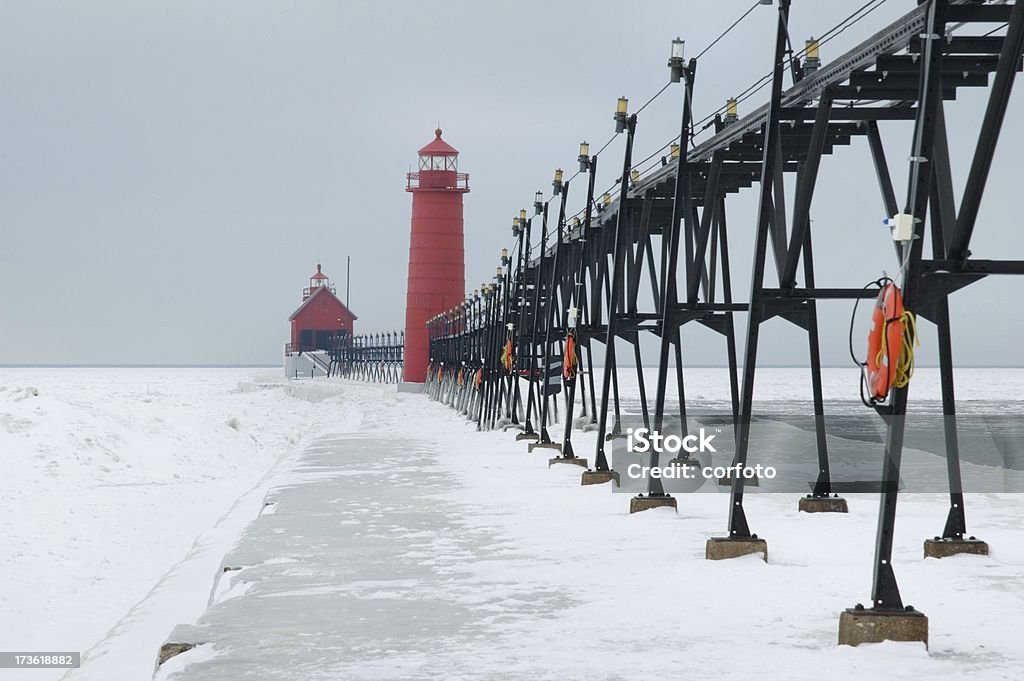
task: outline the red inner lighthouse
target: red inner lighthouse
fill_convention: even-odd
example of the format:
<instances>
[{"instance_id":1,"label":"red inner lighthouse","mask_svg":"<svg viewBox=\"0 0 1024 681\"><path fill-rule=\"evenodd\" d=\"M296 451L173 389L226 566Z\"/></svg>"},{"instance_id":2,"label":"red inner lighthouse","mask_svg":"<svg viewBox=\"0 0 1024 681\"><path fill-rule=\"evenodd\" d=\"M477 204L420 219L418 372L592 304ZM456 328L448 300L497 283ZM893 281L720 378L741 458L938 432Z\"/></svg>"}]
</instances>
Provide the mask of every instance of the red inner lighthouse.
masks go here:
<instances>
[{"instance_id":1,"label":"red inner lighthouse","mask_svg":"<svg viewBox=\"0 0 1024 681\"><path fill-rule=\"evenodd\" d=\"M457 171L458 151L442 139L442 131L439 127L435 132L435 139L418 151L420 171L407 174L407 191L413 193L406 315L404 377L407 382L424 382L428 360L429 343L425 322L433 316L460 303L465 295L463 194L469 192L468 175Z\"/></svg>"},{"instance_id":2,"label":"red inner lighthouse","mask_svg":"<svg viewBox=\"0 0 1024 681\"><path fill-rule=\"evenodd\" d=\"M303 290L302 303L289 318L291 329L291 341L286 348L286 353L300 353L310 351L330 349L335 339L352 336L354 322L357 318L337 297L335 287L318 263L316 273L310 277L308 287Z\"/></svg>"}]
</instances>

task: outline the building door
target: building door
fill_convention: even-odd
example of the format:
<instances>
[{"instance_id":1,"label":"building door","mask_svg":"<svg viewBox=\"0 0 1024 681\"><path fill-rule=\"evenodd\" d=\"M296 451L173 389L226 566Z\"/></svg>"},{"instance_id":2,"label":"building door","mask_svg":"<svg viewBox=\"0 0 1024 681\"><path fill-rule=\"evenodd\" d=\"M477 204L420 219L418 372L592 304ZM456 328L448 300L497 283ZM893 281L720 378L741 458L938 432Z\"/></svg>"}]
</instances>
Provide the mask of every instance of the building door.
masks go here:
<instances>
[{"instance_id":1,"label":"building door","mask_svg":"<svg viewBox=\"0 0 1024 681\"><path fill-rule=\"evenodd\" d=\"M315 348L318 350L327 350L330 348L331 338L334 332L327 330L319 330L315 332L316 336L316 343Z\"/></svg>"},{"instance_id":2,"label":"building door","mask_svg":"<svg viewBox=\"0 0 1024 681\"><path fill-rule=\"evenodd\" d=\"M305 329L301 329L299 336L299 351L305 351L313 349L314 341L313 330Z\"/></svg>"}]
</instances>

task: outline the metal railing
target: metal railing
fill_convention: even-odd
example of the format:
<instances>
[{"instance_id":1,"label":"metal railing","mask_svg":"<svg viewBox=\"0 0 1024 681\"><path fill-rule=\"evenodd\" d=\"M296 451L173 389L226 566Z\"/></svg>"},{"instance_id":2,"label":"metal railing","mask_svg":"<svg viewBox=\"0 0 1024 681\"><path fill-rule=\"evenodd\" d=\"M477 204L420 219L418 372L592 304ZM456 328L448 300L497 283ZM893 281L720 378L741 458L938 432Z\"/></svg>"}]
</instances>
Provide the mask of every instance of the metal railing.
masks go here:
<instances>
[{"instance_id":1,"label":"metal railing","mask_svg":"<svg viewBox=\"0 0 1024 681\"><path fill-rule=\"evenodd\" d=\"M459 173L452 171L434 171L412 172L407 174L407 191L419 189L456 190L465 192L469 190L469 175L465 173Z\"/></svg>"},{"instance_id":2,"label":"metal railing","mask_svg":"<svg viewBox=\"0 0 1024 681\"><path fill-rule=\"evenodd\" d=\"M357 380L385 383L399 383L402 379L404 364L404 331L394 331L368 334L339 338L329 351L331 359L331 375Z\"/></svg>"}]
</instances>

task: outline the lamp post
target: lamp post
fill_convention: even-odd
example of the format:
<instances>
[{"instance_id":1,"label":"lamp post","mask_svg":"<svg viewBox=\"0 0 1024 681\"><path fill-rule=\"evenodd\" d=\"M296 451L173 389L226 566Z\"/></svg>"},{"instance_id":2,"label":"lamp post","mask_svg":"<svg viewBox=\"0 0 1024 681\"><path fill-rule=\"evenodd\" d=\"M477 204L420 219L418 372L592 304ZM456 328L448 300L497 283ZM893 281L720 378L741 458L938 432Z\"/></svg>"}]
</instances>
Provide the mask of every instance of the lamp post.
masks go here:
<instances>
[{"instance_id":1,"label":"lamp post","mask_svg":"<svg viewBox=\"0 0 1024 681\"><path fill-rule=\"evenodd\" d=\"M529 260L531 220L526 218L526 210L521 208L519 216L519 264L517 270L515 288L509 293L514 297L517 310L515 326L518 331L515 355L516 363L513 367L509 389L509 402L511 410L511 425L520 425L518 411L521 398L518 371L518 364L525 350L525 338L522 332L525 315L526 279L526 265Z\"/></svg>"},{"instance_id":2,"label":"lamp post","mask_svg":"<svg viewBox=\"0 0 1024 681\"><path fill-rule=\"evenodd\" d=\"M542 215L541 228L541 238L537 264L532 281L534 287L531 306L531 327L529 335L529 344L527 349L529 364L528 389L524 432L516 435L517 440L531 439L535 440L539 438L539 434L534 430L532 421L535 393L537 338L538 328L540 321L540 292L542 284L541 277L544 267L548 234L548 204L544 202L542 194L538 191L536 196L541 202L535 205L539 208L538 214ZM541 358L542 367L545 360Z\"/></svg>"},{"instance_id":3,"label":"lamp post","mask_svg":"<svg viewBox=\"0 0 1024 681\"><path fill-rule=\"evenodd\" d=\"M662 238L668 241L668 259L661 286L659 313L661 332L659 347L659 366L656 389L653 430L658 431L662 428L664 418L668 377L668 360L674 345L676 353L678 391L680 395L680 419L682 434L686 434L685 406L683 392L679 324L672 311L677 301L676 282L681 236L689 225L688 204L691 190L687 154L692 117L691 102L697 60L691 59L683 72L684 90L679 142L672 146L672 157L676 167L671 216L668 231ZM650 479L647 504L653 503L651 497L659 499L658 503L675 506L675 500L665 494L660 480ZM694 267L699 268L701 264L693 263ZM679 458L685 458L681 452Z\"/></svg>"},{"instance_id":4,"label":"lamp post","mask_svg":"<svg viewBox=\"0 0 1024 681\"><path fill-rule=\"evenodd\" d=\"M512 269L510 265L511 259L507 249L502 249L502 262L505 268L501 289L502 296L502 309L501 324L506 331L503 343L503 352L507 351L514 355L514 350L509 350L508 346L511 342L514 329L514 325L510 320L510 309L512 298ZM511 399L511 372L507 371L503 372L499 368L500 381L496 381L497 391L495 414L502 414L502 406L506 396ZM511 404L509 400L506 415L511 416ZM509 380L508 390L505 389L505 380L506 376ZM504 361L501 368L505 368Z\"/></svg>"},{"instance_id":5,"label":"lamp post","mask_svg":"<svg viewBox=\"0 0 1024 681\"><path fill-rule=\"evenodd\" d=\"M637 118L636 114L628 115L628 100L621 96L617 103L614 119L616 123L616 132L626 131L627 135L619 191L619 203L614 230L613 271L606 328L605 368L603 377L601 405L598 415L597 448L595 455L595 471L610 471L605 451L605 436L607 432L607 408L613 379L617 382L617 374L615 366L616 316L616 302L621 297L625 274L625 263L627 246L624 242L626 234L626 226L625 209L628 191L628 183L632 162L632 154ZM621 422L616 398L616 418L612 432L617 435L621 430ZM610 204L610 196L605 194L605 205Z\"/></svg>"},{"instance_id":6,"label":"lamp post","mask_svg":"<svg viewBox=\"0 0 1024 681\"><path fill-rule=\"evenodd\" d=\"M545 318L544 337L542 346L541 375L539 392L542 397L539 424L539 439L527 448L532 451L535 447L543 447L561 450L561 445L552 442L546 427L548 418L549 392L556 393L560 388L560 377L556 376L553 388L548 388L551 378L548 374L550 370L553 343L552 332L558 320L556 304L557 300L556 288L563 251L562 247L568 189L568 182L562 193L556 227L554 251L551 257L549 278L547 284L547 304L545 308ZM558 461L563 460L559 456Z\"/></svg>"},{"instance_id":7,"label":"lamp post","mask_svg":"<svg viewBox=\"0 0 1024 681\"><path fill-rule=\"evenodd\" d=\"M582 226L578 218L574 218L574 227L581 227L579 235L581 251L570 294L570 310L579 310L587 262L585 254L591 224L594 202L595 184L598 158L596 154L592 159L587 154L586 164L582 163L585 142L581 146L581 172L589 172L587 195L584 209ZM567 383L566 413L562 447L562 458L567 459L576 459L571 440L575 402L575 395L578 375L574 375ZM579 335L575 338L579 348L586 350L588 363L591 359L589 336ZM593 387L593 371L590 374L591 410L592 423L596 418L596 405ZM586 413L586 405L584 396L583 412ZM573 329L573 334L579 334L577 329ZM570 320L574 319L569 312Z\"/></svg>"}]
</instances>

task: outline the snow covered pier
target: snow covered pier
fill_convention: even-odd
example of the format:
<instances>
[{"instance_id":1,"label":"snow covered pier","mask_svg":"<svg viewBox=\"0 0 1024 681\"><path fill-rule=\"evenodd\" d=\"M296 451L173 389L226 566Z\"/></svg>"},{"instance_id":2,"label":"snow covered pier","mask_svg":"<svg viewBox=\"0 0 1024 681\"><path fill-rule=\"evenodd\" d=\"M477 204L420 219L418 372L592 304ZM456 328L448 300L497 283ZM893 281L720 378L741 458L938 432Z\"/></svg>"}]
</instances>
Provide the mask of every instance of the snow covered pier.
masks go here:
<instances>
[{"instance_id":1,"label":"snow covered pier","mask_svg":"<svg viewBox=\"0 0 1024 681\"><path fill-rule=\"evenodd\" d=\"M940 561L921 558L920 536L928 534L946 499L940 494L906 495L894 550L906 572L906 599L931 614L930 643L885 643L855 648L836 646L835 612L863 589L863 572L875 528L876 495L849 494L850 514L799 514L788 494L752 494L749 498L774 540L769 561L753 556L722 562L704 560L705 539L719 531L728 493L709 484L707 492L681 496L678 514L667 508L630 516L608 486L580 486L575 466L548 467L543 453L528 454L504 432L479 432L462 416L419 395L394 394L394 387L345 383L343 402L364 414L336 432L324 430L276 480L264 506L222 561L207 611L197 621L176 626L168 641L199 645L169 659L155 674L159 681L262 679L619 679L685 671L688 679L739 678L728 669L743 670L742 678L820 679L821 669L846 670L859 677L900 679L1009 676L1024 666L1015 631L1024 603L1024 538L1017 495L977 495L972 511L1000 551L992 556L960 556Z\"/></svg>"}]
</instances>

